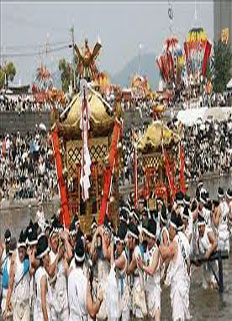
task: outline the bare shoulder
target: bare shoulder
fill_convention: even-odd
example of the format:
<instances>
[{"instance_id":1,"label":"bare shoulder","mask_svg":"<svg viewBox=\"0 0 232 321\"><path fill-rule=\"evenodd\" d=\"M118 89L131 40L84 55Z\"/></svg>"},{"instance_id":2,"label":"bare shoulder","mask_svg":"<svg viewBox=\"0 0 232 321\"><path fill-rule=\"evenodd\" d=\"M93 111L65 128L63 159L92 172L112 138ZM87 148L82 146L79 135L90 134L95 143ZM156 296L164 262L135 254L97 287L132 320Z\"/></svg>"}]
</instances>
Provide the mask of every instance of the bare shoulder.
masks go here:
<instances>
[{"instance_id":1,"label":"bare shoulder","mask_svg":"<svg viewBox=\"0 0 232 321\"><path fill-rule=\"evenodd\" d=\"M173 240L170 244L169 249L170 247L170 250L174 256L178 251L178 245L177 240Z\"/></svg>"},{"instance_id":2,"label":"bare shoulder","mask_svg":"<svg viewBox=\"0 0 232 321\"><path fill-rule=\"evenodd\" d=\"M14 251L14 253L12 254L11 261L12 266L15 262L16 260L16 251Z\"/></svg>"}]
</instances>

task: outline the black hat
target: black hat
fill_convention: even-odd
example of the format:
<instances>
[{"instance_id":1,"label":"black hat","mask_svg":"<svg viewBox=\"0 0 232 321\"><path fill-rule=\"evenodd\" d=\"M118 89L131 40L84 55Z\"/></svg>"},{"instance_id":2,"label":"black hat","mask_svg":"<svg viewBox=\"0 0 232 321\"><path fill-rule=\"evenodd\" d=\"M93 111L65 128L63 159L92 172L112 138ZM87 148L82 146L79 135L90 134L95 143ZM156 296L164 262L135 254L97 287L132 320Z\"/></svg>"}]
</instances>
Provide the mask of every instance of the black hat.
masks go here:
<instances>
[{"instance_id":1,"label":"black hat","mask_svg":"<svg viewBox=\"0 0 232 321\"><path fill-rule=\"evenodd\" d=\"M175 211L172 211L171 215L170 224L170 225L176 229L177 231L179 223L178 217Z\"/></svg>"},{"instance_id":2,"label":"black hat","mask_svg":"<svg viewBox=\"0 0 232 321\"><path fill-rule=\"evenodd\" d=\"M209 202L210 201L209 192L207 191L206 190L205 194L207 202Z\"/></svg>"},{"instance_id":3,"label":"black hat","mask_svg":"<svg viewBox=\"0 0 232 321\"><path fill-rule=\"evenodd\" d=\"M231 200L232 198L232 191L229 187L226 193L226 197Z\"/></svg>"},{"instance_id":4,"label":"black hat","mask_svg":"<svg viewBox=\"0 0 232 321\"><path fill-rule=\"evenodd\" d=\"M91 228L92 231L94 228L97 228L97 223L95 217L94 217L92 221Z\"/></svg>"},{"instance_id":5,"label":"black hat","mask_svg":"<svg viewBox=\"0 0 232 321\"><path fill-rule=\"evenodd\" d=\"M41 235L38 240L37 247L36 258L38 259L42 259L50 250L49 246L48 245L48 239L45 235Z\"/></svg>"},{"instance_id":6,"label":"black hat","mask_svg":"<svg viewBox=\"0 0 232 321\"><path fill-rule=\"evenodd\" d=\"M9 229L8 228L5 232L4 237L6 243L9 243L11 239L11 233Z\"/></svg>"},{"instance_id":7,"label":"black hat","mask_svg":"<svg viewBox=\"0 0 232 321\"><path fill-rule=\"evenodd\" d=\"M132 222L130 222L128 226L128 230L127 232L129 236L130 234L133 238L138 239L139 237L139 231L136 225Z\"/></svg>"},{"instance_id":8,"label":"black hat","mask_svg":"<svg viewBox=\"0 0 232 321\"><path fill-rule=\"evenodd\" d=\"M51 217L51 224L53 224L53 221L57 218L55 214Z\"/></svg>"},{"instance_id":9,"label":"black hat","mask_svg":"<svg viewBox=\"0 0 232 321\"><path fill-rule=\"evenodd\" d=\"M202 204L203 202L203 205L206 205L207 203L207 198L206 191L202 190L204 191L201 191L199 200Z\"/></svg>"},{"instance_id":10,"label":"black hat","mask_svg":"<svg viewBox=\"0 0 232 321\"><path fill-rule=\"evenodd\" d=\"M143 220L142 223L142 231L147 234L148 228L148 224L149 220Z\"/></svg>"},{"instance_id":11,"label":"black hat","mask_svg":"<svg viewBox=\"0 0 232 321\"><path fill-rule=\"evenodd\" d=\"M81 223L80 222L80 221L77 214L76 213L74 217L73 218L73 219L75 226Z\"/></svg>"},{"instance_id":12,"label":"black hat","mask_svg":"<svg viewBox=\"0 0 232 321\"><path fill-rule=\"evenodd\" d=\"M84 240L84 234L82 230L80 229L82 228L79 228L76 235L77 239L80 238L83 240Z\"/></svg>"},{"instance_id":13,"label":"black hat","mask_svg":"<svg viewBox=\"0 0 232 321\"><path fill-rule=\"evenodd\" d=\"M190 196L186 194L185 193L184 200L184 204L188 206L190 205Z\"/></svg>"},{"instance_id":14,"label":"black hat","mask_svg":"<svg viewBox=\"0 0 232 321\"><path fill-rule=\"evenodd\" d=\"M128 223L128 216L130 212L128 208L124 207L123 206L120 210L120 214L119 217L120 221L124 221L124 222Z\"/></svg>"},{"instance_id":15,"label":"black hat","mask_svg":"<svg viewBox=\"0 0 232 321\"><path fill-rule=\"evenodd\" d=\"M197 225L200 226L201 225L205 225L206 223L204 217L199 214L198 217L198 221Z\"/></svg>"},{"instance_id":16,"label":"black hat","mask_svg":"<svg viewBox=\"0 0 232 321\"><path fill-rule=\"evenodd\" d=\"M73 220L72 223L70 225L69 229L69 233L72 237L73 236L76 234L75 223Z\"/></svg>"},{"instance_id":17,"label":"black hat","mask_svg":"<svg viewBox=\"0 0 232 321\"><path fill-rule=\"evenodd\" d=\"M127 233L127 229L125 224L120 224L118 228L117 237L116 236L116 241L119 241L123 243L125 239Z\"/></svg>"},{"instance_id":18,"label":"black hat","mask_svg":"<svg viewBox=\"0 0 232 321\"><path fill-rule=\"evenodd\" d=\"M160 196L156 198L156 202L159 203L159 202L163 204L164 203L162 197L160 197Z\"/></svg>"},{"instance_id":19,"label":"black hat","mask_svg":"<svg viewBox=\"0 0 232 321\"><path fill-rule=\"evenodd\" d=\"M21 247L26 247L26 243L27 235L26 230L25 233L22 229L21 231L18 242L18 248Z\"/></svg>"},{"instance_id":20,"label":"black hat","mask_svg":"<svg viewBox=\"0 0 232 321\"><path fill-rule=\"evenodd\" d=\"M85 257L84 245L83 241L81 237L78 237L77 240L75 248L75 258L76 262L79 262L80 263L84 261Z\"/></svg>"},{"instance_id":21,"label":"black hat","mask_svg":"<svg viewBox=\"0 0 232 321\"><path fill-rule=\"evenodd\" d=\"M217 194L219 198L225 197L224 196L224 189L221 187L218 188L218 193Z\"/></svg>"},{"instance_id":22,"label":"black hat","mask_svg":"<svg viewBox=\"0 0 232 321\"><path fill-rule=\"evenodd\" d=\"M16 250L17 246L17 241L15 237L12 237L9 244L9 254L14 254L12 253Z\"/></svg>"},{"instance_id":23,"label":"black hat","mask_svg":"<svg viewBox=\"0 0 232 321\"><path fill-rule=\"evenodd\" d=\"M39 228L38 222L35 222L34 224L34 228L36 229L37 233Z\"/></svg>"},{"instance_id":24,"label":"black hat","mask_svg":"<svg viewBox=\"0 0 232 321\"><path fill-rule=\"evenodd\" d=\"M162 224L166 224L167 222L167 211L165 205L163 205L161 211L161 217L160 217L162 222L164 223Z\"/></svg>"},{"instance_id":25,"label":"black hat","mask_svg":"<svg viewBox=\"0 0 232 321\"><path fill-rule=\"evenodd\" d=\"M53 220L50 232L50 236L51 238L54 234L58 234L60 230L61 226L59 222L57 217L56 216Z\"/></svg>"},{"instance_id":26,"label":"black hat","mask_svg":"<svg viewBox=\"0 0 232 321\"><path fill-rule=\"evenodd\" d=\"M48 220L45 220L44 229L45 232L48 228L50 234L50 225Z\"/></svg>"},{"instance_id":27,"label":"black hat","mask_svg":"<svg viewBox=\"0 0 232 321\"><path fill-rule=\"evenodd\" d=\"M149 237L154 238L156 237L156 224L155 220L151 219L149 219L147 229L144 230L144 231Z\"/></svg>"},{"instance_id":28,"label":"black hat","mask_svg":"<svg viewBox=\"0 0 232 321\"><path fill-rule=\"evenodd\" d=\"M203 181L200 179L198 182L197 187L199 187L199 188L203 186Z\"/></svg>"},{"instance_id":29,"label":"black hat","mask_svg":"<svg viewBox=\"0 0 232 321\"><path fill-rule=\"evenodd\" d=\"M218 207L220 203L219 202L219 201L214 199L213 201L213 205L216 207Z\"/></svg>"},{"instance_id":30,"label":"black hat","mask_svg":"<svg viewBox=\"0 0 232 321\"><path fill-rule=\"evenodd\" d=\"M32 246L37 244L38 240L37 239L37 232L36 225L34 228L34 225L33 225L30 232L28 232L28 245Z\"/></svg>"},{"instance_id":31,"label":"black hat","mask_svg":"<svg viewBox=\"0 0 232 321\"><path fill-rule=\"evenodd\" d=\"M187 206L185 206L184 209L182 216L187 219L189 219L189 210Z\"/></svg>"},{"instance_id":32,"label":"black hat","mask_svg":"<svg viewBox=\"0 0 232 321\"><path fill-rule=\"evenodd\" d=\"M27 230L28 235L32 232L33 226L34 226L32 220L30 220Z\"/></svg>"},{"instance_id":33,"label":"black hat","mask_svg":"<svg viewBox=\"0 0 232 321\"><path fill-rule=\"evenodd\" d=\"M195 211L197 208L198 206L198 202L195 198L192 202L191 207L191 212Z\"/></svg>"},{"instance_id":34,"label":"black hat","mask_svg":"<svg viewBox=\"0 0 232 321\"><path fill-rule=\"evenodd\" d=\"M184 196L183 192L179 191L180 192L176 193L175 199L177 204L180 205L182 205L184 200Z\"/></svg>"}]
</instances>

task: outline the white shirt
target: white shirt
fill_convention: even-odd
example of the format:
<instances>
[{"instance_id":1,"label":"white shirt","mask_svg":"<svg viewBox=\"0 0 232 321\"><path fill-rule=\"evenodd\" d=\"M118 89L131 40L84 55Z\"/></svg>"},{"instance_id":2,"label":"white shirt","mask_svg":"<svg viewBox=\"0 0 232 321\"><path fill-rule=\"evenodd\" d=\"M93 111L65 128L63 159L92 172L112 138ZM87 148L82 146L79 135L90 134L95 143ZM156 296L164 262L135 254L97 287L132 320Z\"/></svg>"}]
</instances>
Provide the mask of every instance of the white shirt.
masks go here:
<instances>
[{"instance_id":1,"label":"white shirt","mask_svg":"<svg viewBox=\"0 0 232 321\"><path fill-rule=\"evenodd\" d=\"M87 320L88 314L87 308L86 305L86 295L87 283L87 279L83 272L82 268L73 267L71 271L68 278L68 299L69 303L70 313L69 321L76 321L81 320L79 321Z\"/></svg>"},{"instance_id":2,"label":"white shirt","mask_svg":"<svg viewBox=\"0 0 232 321\"><path fill-rule=\"evenodd\" d=\"M47 288L48 288L46 296L46 303L47 308L48 318L49 321L51 320L50 315L50 304L49 304L51 300L51 292L50 285L48 281L48 276L46 270L44 269L45 268L41 266L36 270L35 277L36 297L34 307L34 320L40 321L44 321L42 309L41 294L41 280L44 275L47 279Z\"/></svg>"}]
</instances>

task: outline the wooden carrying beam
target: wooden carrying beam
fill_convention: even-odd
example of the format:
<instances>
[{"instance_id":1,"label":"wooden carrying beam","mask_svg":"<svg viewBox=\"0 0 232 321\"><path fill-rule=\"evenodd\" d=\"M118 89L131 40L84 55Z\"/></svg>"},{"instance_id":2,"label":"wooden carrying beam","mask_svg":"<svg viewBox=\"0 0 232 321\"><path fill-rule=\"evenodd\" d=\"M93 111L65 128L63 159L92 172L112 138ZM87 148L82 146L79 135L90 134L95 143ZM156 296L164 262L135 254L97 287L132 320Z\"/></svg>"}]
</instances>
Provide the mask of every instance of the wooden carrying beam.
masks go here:
<instances>
[{"instance_id":1,"label":"wooden carrying beam","mask_svg":"<svg viewBox=\"0 0 232 321\"><path fill-rule=\"evenodd\" d=\"M221 251L220 250L218 251L213 253L208 260L206 259L204 254L203 254L190 258L191 259L191 263L195 264L200 263L208 262L209 266L209 267L212 271L214 275L218 285L219 293L223 293L224 289L223 272L223 267L222 260L227 259L229 258L229 254L227 250ZM212 261L216 261L214 260L218 260L218 276L211 263Z\"/></svg>"},{"instance_id":2,"label":"wooden carrying beam","mask_svg":"<svg viewBox=\"0 0 232 321\"><path fill-rule=\"evenodd\" d=\"M198 263L203 263L207 261L214 261L219 259L219 252L222 260L227 259L229 258L229 254L227 250L223 250L225 251L217 251L212 254L208 260L206 259L204 254L202 254L190 257L191 263L195 264Z\"/></svg>"}]
</instances>

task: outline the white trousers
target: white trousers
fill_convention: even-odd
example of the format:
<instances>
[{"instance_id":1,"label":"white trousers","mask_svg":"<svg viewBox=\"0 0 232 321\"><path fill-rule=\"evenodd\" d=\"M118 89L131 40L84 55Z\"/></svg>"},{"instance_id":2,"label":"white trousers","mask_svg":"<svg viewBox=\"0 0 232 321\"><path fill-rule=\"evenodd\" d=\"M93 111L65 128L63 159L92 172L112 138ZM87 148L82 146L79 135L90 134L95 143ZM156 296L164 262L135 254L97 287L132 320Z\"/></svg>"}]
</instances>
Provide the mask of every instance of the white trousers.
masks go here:
<instances>
[{"instance_id":1,"label":"white trousers","mask_svg":"<svg viewBox=\"0 0 232 321\"><path fill-rule=\"evenodd\" d=\"M60 313L56 312L54 308L51 308L51 321L61 321L68 320L69 318L69 311L68 306L67 308L62 310Z\"/></svg>"},{"instance_id":2,"label":"white trousers","mask_svg":"<svg viewBox=\"0 0 232 321\"><path fill-rule=\"evenodd\" d=\"M30 321L30 307L29 302L28 300L28 304L21 305L16 303L13 307L13 321Z\"/></svg>"}]
</instances>

